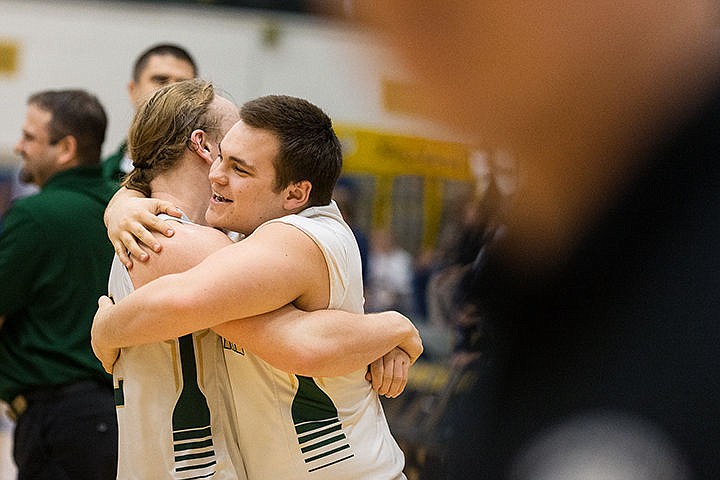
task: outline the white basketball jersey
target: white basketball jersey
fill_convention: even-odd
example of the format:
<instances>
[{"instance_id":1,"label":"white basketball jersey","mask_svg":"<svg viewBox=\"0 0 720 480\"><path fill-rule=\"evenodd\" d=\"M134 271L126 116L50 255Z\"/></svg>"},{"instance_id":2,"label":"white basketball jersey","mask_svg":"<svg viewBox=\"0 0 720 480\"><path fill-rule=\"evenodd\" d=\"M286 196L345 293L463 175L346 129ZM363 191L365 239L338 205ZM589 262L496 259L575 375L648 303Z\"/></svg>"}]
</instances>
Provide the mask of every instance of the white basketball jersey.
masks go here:
<instances>
[{"instance_id":1,"label":"white basketball jersey","mask_svg":"<svg viewBox=\"0 0 720 480\"><path fill-rule=\"evenodd\" d=\"M225 354L238 417L240 446L244 457L249 480L283 479L349 480L368 479L403 479L404 456L390 432L379 398L365 379L366 368L345 376L329 378L313 378L294 375L278 370L238 345L225 341ZM270 221L294 225L312 238L323 251L330 274L330 308L362 313L363 297L360 256L356 241L333 201L329 206L309 208L297 215L291 215Z\"/></svg>"},{"instance_id":2,"label":"white basketball jersey","mask_svg":"<svg viewBox=\"0 0 720 480\"><path fill-rule=\"evenodd\" d=\"M245 480L246 476L235 430L236 422L223 354L221 338L209 329L160 343L123 348L114 367L113 376L119 431L118 479L131 479L146 480L211 478L221 480ZM117 302L134 290L129 274L116 255L113 261L107 290Z\"/></svg>"}]
</instances>

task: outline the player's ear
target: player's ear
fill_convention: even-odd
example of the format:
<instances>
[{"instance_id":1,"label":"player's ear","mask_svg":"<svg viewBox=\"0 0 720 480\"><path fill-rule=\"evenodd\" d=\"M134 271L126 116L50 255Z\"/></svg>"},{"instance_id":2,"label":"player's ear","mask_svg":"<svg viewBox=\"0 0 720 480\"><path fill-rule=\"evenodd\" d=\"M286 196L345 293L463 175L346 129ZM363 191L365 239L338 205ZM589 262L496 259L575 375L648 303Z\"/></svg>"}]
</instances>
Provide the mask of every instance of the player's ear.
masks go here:
<instances>
[{"instance_id":1,"label":"player's ear","mask_svg":"<svg viewBox=\"0 0 720 480\"><path fill-rule=\"evenodd\" d=\"M141 94L140 92L140 88L134 80L130 80L127 86L128 95L132 103L135 108L139 107L142 102Z\"/></svg>"},{"instance_id":2,"label":"player's ear","mask_svg":"<svg viewBox=\"0 0 720 480\"><path fill-rule=\"evenodd\" d=\"M194 129L190 136L189 148L202 158L209 164L212 164L213 160L210 148L208 142L208 137L205 131L201 129Z\"/></svg>"},{"instance_id":3,"label":"player's ear","mask_svg":"<svg viewBox=\"0 0 720 480\"><path fill-rule=\"evenodd\" d=\"M64 165L68 165L73 162L77 162L77 139L72 135L66 135L55 143L58 152L57 159L58 163Z\"/></svg>"},{"instance_id":4,"label":"player's ear","mask_svg":"<svg viewBox=\"0 0 720 480\"><path fill-rule=\"evenodd\" d=\"M302 181L292 183L285 188L285 209L291 211L300 210L306 208L310 198L310 194L312 187L311 181L306 180L300 180Z\"/></svg>"}]
</instances>

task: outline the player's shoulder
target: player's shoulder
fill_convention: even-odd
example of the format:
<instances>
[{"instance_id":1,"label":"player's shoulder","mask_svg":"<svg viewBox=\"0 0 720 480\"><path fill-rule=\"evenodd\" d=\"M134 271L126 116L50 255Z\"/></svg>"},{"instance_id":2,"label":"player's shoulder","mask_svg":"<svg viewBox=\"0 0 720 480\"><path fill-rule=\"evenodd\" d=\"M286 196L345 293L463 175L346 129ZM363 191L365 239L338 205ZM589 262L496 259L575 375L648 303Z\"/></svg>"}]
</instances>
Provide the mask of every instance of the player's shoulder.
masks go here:
<instances>
[{"instance_id":1,"label":"player's shoulder","mask_svg":"<svg viewBox=\"0 0 720 480\"><path fill-rule=\"evenodd\" d=\"M244 241L252 240L257 243L272 245L295 243L303 243L307 241L308 237L305 231L297 225L280 221L272 221L264 224L257 228L252 234L247 237Z\"/></svg>"},{"instance_id":2,"label":"player's shoulder","mask_svg":"<svg viewBox=\"0 0 720 480\"><path fill-rule=\"evenodd\" d=\"M322 260L323 254L318 241L310 232L292 223L278 222L268 222L256 230L240 243L242 248L249 247L260 253L268 254L277 258L283 257L292 258L304 258L308 263L313 257ZM280 251L284 255L277 256Z\"/></svg>"},{"instance_id":3,"label":"player's shoulder","mask_svg":"<svg viewBox=\"0 0 720 480\"><path fill-rule=\"evenodd\" d=\"M207 255L223 247L233 243L230 239L223 231L210 227L201 225L177 222L173 227L175 234L171 237L165 237L158 239L162 245L162 249L172 252L187 254L193 251L199 252Z\"/></svg>"},{"instance_id":4,"label":"player's shoulder","mask_svg":"<svg viewBox=\"0 0 720 480\"><path fill-rule=\"evenodd\" d=\"M213 228L192 224L178 223L173 226L175 232L172 237L156 236L163 249L158 253L149 251L150 259L145 262L139 262L130 272L134 285L139 286L163 275L182 272L197 265L209 255L225 246L233 244L231 240L222 232Z\"/></svg>"}]
</instances>

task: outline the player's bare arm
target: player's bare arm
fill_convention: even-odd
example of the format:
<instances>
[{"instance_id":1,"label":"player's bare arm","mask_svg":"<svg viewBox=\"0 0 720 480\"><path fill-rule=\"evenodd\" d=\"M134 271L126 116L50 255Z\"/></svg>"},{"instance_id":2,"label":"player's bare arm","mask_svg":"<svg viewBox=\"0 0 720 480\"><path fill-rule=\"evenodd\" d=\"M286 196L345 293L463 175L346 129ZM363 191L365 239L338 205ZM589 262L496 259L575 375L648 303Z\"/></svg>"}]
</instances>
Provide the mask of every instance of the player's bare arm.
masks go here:
<instances>
[{"instance_id":1,"label":"player's bare arm","mask_svg":"<svg viewBox=\"0 0 720 480\"><path fill-rule=\"evenodd\" d=\"M416 329L407 318L395 312L390 312L366 316L338 311L301 312L291 307L287 307L279 311L230 323L216 328L220 334L243 345L277 368L314 376L331 376L343 374L362 368L374 360L391 351L397 344L408 354L408 358L399 358L398 365L409 365L422 353L422 344ZM217 231L206 227L178 225L176 237L163 239L163 253L159 255L152 254L151 261L137 265L132 273L134 283L139 286L156 276L189 267L208 253L203 251L212 243L218 248L230 241ZM373 383L380 394L393 393L398 394L404 387L408 374L401 371L393 377L383 379L380 375L375 375ZM93 342L97 352L104 348L123 346L114 341L108 334L108 330L100 328L101 322L96 320L93 329ZM211 242L201 239L199 232L211 230L222 238L222 244L215 239ZM110 302L101 304L101 311L108 307ZM161 337L173 338L171 334L160 334ZM191 326L187 328L200 329L206 326ZM177 264L178 260L191 263ZM291 227L279 225L284 230ZM194 236L188 237L188 232L193 232ZM276 234L273 229L268 234ZM303 240L308 238L300 234Z\"/></svg>"},{"instance_id":2,"label":"player's bare arm","mask_svg":"<svg viewBox=\"0 0 720 480\"><path fill-rule=\"evenodd\" d=\"M369 364L367 379L378 393L390 397L397 397L406 387L409 368L424 350L418 331L407 318L397 312L385 312L370 314L357 314L336 310L321 310L306 312L287 306L275 312L222 324L212 328L220 335L243 346L278 369L307 376L340 376L364 368Z\"/></svg>"},{"instance_id":3,"label":"player's bare arm","mask_svg":"<svg viewBox=\"0 0 720 480\"><path fill-rule=\"evenodd\" d=\"M96 329L104 338L113 339L113 347L120 347L162 341L233 320L269 312L294 302L299 308L311 310L327 307L328 291L309 294L310 287L327 278L327 268L318 247L298 229L283 224L271 224L260 229L241 242L226 247L212 254L198 265L185 272L161 277L138 289L112 307L99 309L95 317Z\"/></svg>"},{"instance_id":4,"label":"player's bare arm","mask_svg":"<svg viewBox=\"0 0 720 480\"><path fill-rule=\"evenodd\" d=\"M197 264L210 254L232 243L224 233L209 227L171 222L175 224L176 235L169 237L161 237L159 241L167 254L161 254L154 252L149 252L150 261L139 263L129 272L134 287L138 288L151 281L166 274L184 271ZM94 321L91 332L91 345L96 356L101 362L105 370L110 374L119 354L119 348L110 342L105 330L98 328L99 324ZM102 297L98 304L100 309L113 304L107 297Z\"/></svg>"},{"instance_id":5,"label":"player's bare arm","mask_svg":"<svg viewBox=\"0 0 720 480\"><path fill-rule=\"evenodd\" d=\"M397 346L407 351L409 363L413 363L422 352L422 344L417 330L407 317L397 312L385 312L369 314L357 314L336 310L319 310L312 312L300 311L290 305L270 313L218 325L213 329L225 338L248 349L280 370L308 376L334 376L343 375L368 365Z\"/></svg>"}]
</instances>

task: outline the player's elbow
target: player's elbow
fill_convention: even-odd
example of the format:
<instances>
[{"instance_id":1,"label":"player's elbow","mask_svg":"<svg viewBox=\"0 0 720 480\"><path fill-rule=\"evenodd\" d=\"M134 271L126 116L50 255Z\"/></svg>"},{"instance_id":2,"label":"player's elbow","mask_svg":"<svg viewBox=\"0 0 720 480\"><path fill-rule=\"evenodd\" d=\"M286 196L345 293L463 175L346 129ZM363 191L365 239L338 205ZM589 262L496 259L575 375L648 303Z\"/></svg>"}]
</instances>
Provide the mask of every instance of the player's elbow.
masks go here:
<instances>
[{"instance_id":1,"label":"player's elbow","mask_svg":"<svg viewBox=\"0 0 720 480\"><path fill-rule=\"evenodd\" d=\"M373 314L378 316L381 320L383 328L386 332L394 332L395 338L402 339L417 335L417 330L413 323L404 315L396 311L386 311Z\"/></svg>"}]
</instances>

